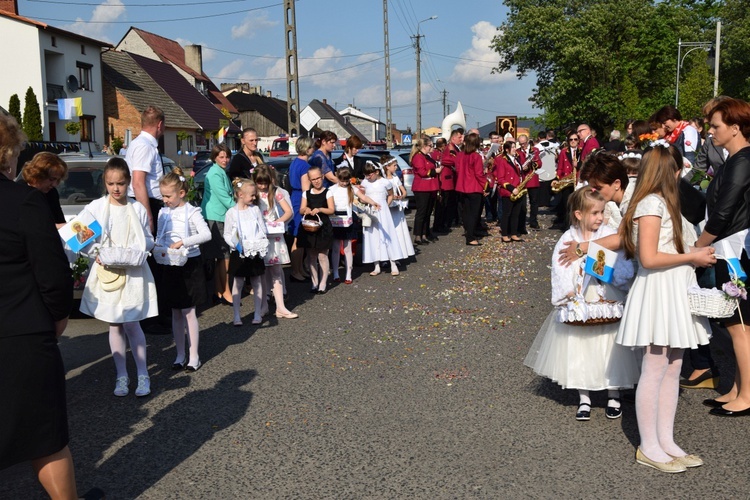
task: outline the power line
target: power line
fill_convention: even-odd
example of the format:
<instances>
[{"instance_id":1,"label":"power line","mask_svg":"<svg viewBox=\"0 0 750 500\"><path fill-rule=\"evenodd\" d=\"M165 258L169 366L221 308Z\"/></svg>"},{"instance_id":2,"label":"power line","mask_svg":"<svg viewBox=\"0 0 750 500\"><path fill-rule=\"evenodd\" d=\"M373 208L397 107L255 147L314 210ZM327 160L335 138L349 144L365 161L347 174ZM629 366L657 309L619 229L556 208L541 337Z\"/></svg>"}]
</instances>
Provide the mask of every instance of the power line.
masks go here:
<instances>
[{"instance_id":1,"label":"power line","mask_svg":"<svg viewBox=\"0 0 750 500\"><path fill-rule=\"evenodd\" d=\"M260 7L236 11L217 14L205 14L200 16L190 17L153 20L140 20L118 21L88 21L64 19L48 18L39 17L37 19L45 21L51 21L67 23L98 24L128 24L133 25L137 24L158 23L174 22L201 19L212 18L244 13L266 9L282 5L281 2Z\"/></svg>"},{"instance_id":2,"label":"power line","mask_svg":"<svg viewBox=\"0 0 750 500\"><path fill-rule=\"evenodd\" d=\"M218 52L246 57L269 59L282 59L283 57L279 56L257 55L230 51L204 46L203 49L212 50ZM382 51L373 51L371 52L366 52L358 54L342 55L338 56L316 57L298 57L298 60L322 60L342 58L359 57L364 55L377 54L382 54ZM397 47L391 53L398 53L402 51L402 49L409 49L411 45L407 45L403 46Z\"/></svg>"},{"instance_id":3,"label":"power line","mask_svg":"<svg viewBox=\"0 0 750 500\"><path fill-rule=\"evenodd\" d=\"M77 2L53 0L26 0L30 2L56 4L88 6L103 7L180 7L194 5L211 5L225 3L237 3L249 0L218 0L212 1L182 2L178 4L173 3L167 4L168 3L158 4L154 3L144 4L110 4L99 2Z\"/></svg>"},{"instance_id":4,"label":"power line","mask_svg":"<svg viewBox=\"0 0 750 500\"><path fill-rule=\"evenodd\" d=\"M496 66L492 63L487 63L480 61L476 59L472 59L461 57L451 56L432 52L422 51L428 53L433 56L441 57L449 59L459 60L472 62L475 65L485 67L490 67L488 66L481 66L489 64L492 68Z\"/></svg>"}]
</instances>

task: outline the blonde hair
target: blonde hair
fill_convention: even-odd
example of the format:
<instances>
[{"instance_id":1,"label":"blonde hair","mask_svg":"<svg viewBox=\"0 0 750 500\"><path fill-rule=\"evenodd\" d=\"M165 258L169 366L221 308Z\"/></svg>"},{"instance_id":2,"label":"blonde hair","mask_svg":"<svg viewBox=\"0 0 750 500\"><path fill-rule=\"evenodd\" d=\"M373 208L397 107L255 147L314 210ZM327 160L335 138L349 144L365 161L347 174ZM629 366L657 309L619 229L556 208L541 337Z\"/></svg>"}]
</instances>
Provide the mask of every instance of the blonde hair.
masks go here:
<instances>
[{"instance_id":1,"label":"blonde hair","mask_svg":"<svg viewBox=\"0 0 750 500\"><path fill-rule=\"evenodd\" d=\"M26 136L17 121L11 116L7 116L0 114L0 170L10 167L13 171L17 166L8 164L11 158L20 154L23 144L26 140Z\"/></svg>"},{"instance_id":2,"label":"blonde hair","mask_svg":"<svg viewBox=\"0 0 750 500\"><path fill-rule=\"evenodd\" d=\"M161 186L171 186L175 185L178 187L178 191L183 190L187 193L189 190L189 185L187 179L184 175L182 169L179 167L174 167L171 172L165 175L160 179L159 184Z\"/></svg>"},{"instance_id":3,"label":"blonde hair","mask_svg":"<svg viewBox=\"0 0 750 500\"><path fill-rule=\"evenodd\" d=\"M249 186L256 190L257 194L257 188L254 182L250 179L238 177L232 181L232 185L234 192L234 197L236 201L242 189ZM253 204L257 203L257 196L256 198Z\"/></svg>"},{"instance_id":4,"label":"blonde hair","mask_svg":"<svg viewBox=\"0 0 750 500\"><path fill-rule=\"evenodd\" d=\"M580 227L580 222L575 216L575 212L579 211L582 213L590 212L596 202L605 203L606 201L602 195L591 186L586 186L572 193L568 199L569 217L572 225L577 228Z\"/></svg>"},{"instance_id":5,"label":"blonde hair","mask_svg":"<svg viewBox=\"0 0 750 500\"><path fill-rule=\"evenodd\" d=\"M664 199L673 224L673 243L678 253L685 253L682 235L682 218L680 210L679 187L675 174L682 168L682 157L679 151L671 145L667 147L657 146L645 153L641 162L641 168L629 206L619 228L619 232L627 257L634 258L636 251L633 230L635 226L634 215L638 204L649 194L658 194Z\"/></svg>"}]
</instances>

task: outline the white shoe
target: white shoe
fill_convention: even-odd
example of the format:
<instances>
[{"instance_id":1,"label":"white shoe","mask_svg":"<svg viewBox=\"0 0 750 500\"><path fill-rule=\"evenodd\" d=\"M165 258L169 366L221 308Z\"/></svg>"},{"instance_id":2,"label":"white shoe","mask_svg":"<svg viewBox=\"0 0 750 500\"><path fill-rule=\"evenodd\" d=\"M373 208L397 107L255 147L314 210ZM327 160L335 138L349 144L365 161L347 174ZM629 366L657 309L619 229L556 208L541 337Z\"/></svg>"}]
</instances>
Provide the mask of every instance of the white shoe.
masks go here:
<instances>
[{"instance_id":1,"label":"white shoe","mask_svg":"<svg viewBox=\"0 0 750 500\"><path fill-rule=\"evenodd\" d=\"M150 378L145 375L138 375L138 385L135 391L135 395L138 397L146 396L150 394L151 390L150 389Z\"/></svg>"},{"instance_id":2,"label":"white shoe","mask_svg":"<svg viewBox=\"0 0 750 500\"><path fill-rule=\"evenodd\" d=\"M114 391L114 395L119 397L123 397L128 395L129 391L129 377L118 377L116 380L116 385Z\"/></svg>"}]
</instances>

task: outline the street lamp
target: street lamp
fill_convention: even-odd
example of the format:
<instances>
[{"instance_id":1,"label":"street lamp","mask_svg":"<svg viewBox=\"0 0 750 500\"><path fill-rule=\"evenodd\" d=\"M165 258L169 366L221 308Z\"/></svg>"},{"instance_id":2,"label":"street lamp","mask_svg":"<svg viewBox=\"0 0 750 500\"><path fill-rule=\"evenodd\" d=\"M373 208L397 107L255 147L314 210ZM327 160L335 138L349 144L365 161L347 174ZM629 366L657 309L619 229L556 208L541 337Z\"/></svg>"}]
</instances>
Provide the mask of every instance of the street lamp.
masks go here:
<instances>
[{"instance_id":1,"label":"street lamp","mask_svg":"<svg viewBox=\"0 0 750 500\"><path fill-rule=\"evenodd\" d=\"M421 124L421 62L420 57L421 53L420 46L420 40L422 36L419 31L421 23L431 20L437 19L436 14L418 22L417 27L417 32L416 36L412 36L411 38L415 39L416 57L416 89L417 111L416 128L420 138L422 133Z\"/></svg>"},{"instance_id":2,"label":"street lamp","mask_svg":"<svg viewBox=\"0 0 750 500\"><path fill-rule=\"evenodd\" d=\"M679 90L680 74L681 68L685 59L690 52L698 49L702 49L707 51L713 48L715 49L714 72L714 98L718 93L719 65L720 40L721 26L721 22L717 22L716 39L715 44L711 42L683 42L679 38L678 43L677 71L676 84L675 107L678 107L679 99ZM683 55L682 53L682 47L690 47Z\"/></svg>"}]
</instances>

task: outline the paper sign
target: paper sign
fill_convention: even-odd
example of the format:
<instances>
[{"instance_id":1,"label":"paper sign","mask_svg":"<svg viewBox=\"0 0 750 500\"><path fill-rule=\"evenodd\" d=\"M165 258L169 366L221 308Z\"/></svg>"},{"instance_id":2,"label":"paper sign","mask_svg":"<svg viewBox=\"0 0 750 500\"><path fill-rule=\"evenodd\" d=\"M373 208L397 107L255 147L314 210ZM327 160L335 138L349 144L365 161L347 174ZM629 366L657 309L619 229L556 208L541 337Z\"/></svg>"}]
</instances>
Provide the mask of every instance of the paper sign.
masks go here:
<instances>
[{"instance_id":1,"label":"paper sign","mask_svg":"<svg viewBox=\"0 0 750 500\"><path fill-rule=\"evenodd\" d=\"M92 243L102 234L102 230L101 226L91 213L83 211L63 227L59 229L59 234L63 240L73 252L79 252L88 245Z\"/></svg>"},{"instance_id":2,"label":"paper sign","mask_svg":"<svg viewBox=\"0 0 750 500\"><path fill-rule=\"evenodd\" d=\"M598 279L603 282L608 283L612 281L614 266L617 260L618 256L616 252L609 250L593 242L590 242L585 264L584 271L588 274Z\"/></svg>"}]
</instances>

